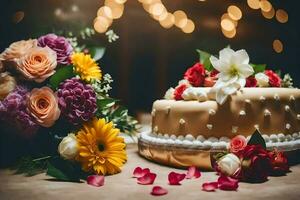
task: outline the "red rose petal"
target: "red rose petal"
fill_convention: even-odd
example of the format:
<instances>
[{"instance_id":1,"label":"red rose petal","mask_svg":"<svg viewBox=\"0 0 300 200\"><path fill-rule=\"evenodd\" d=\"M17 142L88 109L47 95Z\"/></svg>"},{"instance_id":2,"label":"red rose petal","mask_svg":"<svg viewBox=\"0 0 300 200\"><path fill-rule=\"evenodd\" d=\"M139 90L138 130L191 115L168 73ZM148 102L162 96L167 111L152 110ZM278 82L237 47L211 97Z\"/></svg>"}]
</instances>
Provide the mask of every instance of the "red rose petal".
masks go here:
<instances>
[{"instance_id":1,"label":"red rose petal","mask_svg":"<svg viewBox=\"0 0 300 200\"><path fill-rule=\"evenodd\" d=\"M104 176L95 175L91 175L87 177L87 184L97 187L103 186L104 184Z\"/></svg>"},{"instance_id":2,"label":"red rose petal","mask_svg":"<svg viewBox=\"0 0 300 200\"><path fill-rule=\"evenodd\" d=\"M151 169L147 168L142 169L141 167L137 167L134 169L133 176L135 178L137 178L142 177L146 174L150 172L150 170Z\"/></svg>"},{"instance_id":3,"label":"red rose petal","mask_svg":"<svg viewBox=\"0 0 300 200\"><path fill-rule=\"evenodd\" d=\"M142 177L137 178L137 183L143 185L149 185L153 184L153 183L155 180L157 175L154 173L149 172L149 173L146 174Z\"/></svg>"},{"instance_id":4,"label":"red rose petal","mask_svg":"<svg viewBox=\"0 0 300 200\"><path fill-rule=\"evenodd\" d=\"M168 192L166 189L159 186L154 186L152 189L152 190L151 194L155 196L159 196L167 194Z\"/></svg>"},{"instance_id":5,"label":"red rose petal","mask_svg":"<svg viewBox=\"0 0 300 200\"><path fill-rule=\"evenodd\" d=\"M186 174L182 174L174 172L170 172L172 173L169 173L168 178L170 186L171 185L181 185L180 182L181 181L186 177Z\"/></svg>"},{"instance_id":6,"label":"red rose petal","mask_svg":"<svg viewBox=\"0 0 300 200\"><path fill-rule=\"evenodd\" d=\"M203 184L202 185L202 190L208 192L212 192L216 190L217 188L218 190L218 182L208 182Z\"/></svg>"},{"instance_id":7,"label":"red rose petal","mask_svg":"<svg viewBox=\"0 0 300 200\"><path fill-rule=\"evenodd\" d=\"M218 188L222 190L237 190L238 186L238 181L239 180L235 179L225 176L224 177L223 175L218 178Z\"/></svg>"},{"instance_id":8,"label":"red rose petal","mask_svg":"<svg viewBox=\"0 0 300 200\"><path fill-rule=\"evenodd\" d=\"M199 178L201 176L201 172L194 166L192 166L188 168L188 173L187 171L186 179Z\"/></svg>"}]
</instances>

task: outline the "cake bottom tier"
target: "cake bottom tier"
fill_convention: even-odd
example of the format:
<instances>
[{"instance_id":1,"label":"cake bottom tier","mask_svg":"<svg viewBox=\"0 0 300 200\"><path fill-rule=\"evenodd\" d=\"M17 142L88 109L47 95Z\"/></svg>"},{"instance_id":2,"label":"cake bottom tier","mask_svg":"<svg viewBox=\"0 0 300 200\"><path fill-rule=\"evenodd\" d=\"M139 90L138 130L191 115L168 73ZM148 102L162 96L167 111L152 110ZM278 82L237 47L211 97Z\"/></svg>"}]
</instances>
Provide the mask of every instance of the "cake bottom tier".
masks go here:
<instances>
[{"instance_id":1,"label":"cake bottom tier","mask_svg":"<svg viewBox=\"0 0 300 200\"><path fill-rule=\"evenodd\" d=\"M140 135L138 142L139 154L148 159L161 164L181 168L185 168L191 166L196 166L202 169L207 170L212 170L212 160L211 162L212 155L228 150L229 141L215 141L213 142L208 140L202 141L194 140L196 141L184 140L174 140L170 138L164 138L150 132L145 132ZM275 148L286 153L291 161L299 158L300 154L300 138L296 137L288 141L266 142L268 150L271 150Z\"/></svg>"}]
</instances>

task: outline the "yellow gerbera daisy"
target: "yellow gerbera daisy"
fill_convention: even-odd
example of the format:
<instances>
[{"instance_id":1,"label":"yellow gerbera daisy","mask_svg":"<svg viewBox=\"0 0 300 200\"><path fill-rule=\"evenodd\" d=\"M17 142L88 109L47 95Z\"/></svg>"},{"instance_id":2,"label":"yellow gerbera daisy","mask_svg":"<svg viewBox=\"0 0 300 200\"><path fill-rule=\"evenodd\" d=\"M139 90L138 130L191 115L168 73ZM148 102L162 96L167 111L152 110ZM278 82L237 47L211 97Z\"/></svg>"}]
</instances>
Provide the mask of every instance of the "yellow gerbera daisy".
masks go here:
<instances>
[{"instance_id":1,"label":"yellow gerbera daisy","mask_svg":"<svg viewBox=\"0 0 300 200\"><path fill-rule=\"evenodd\" d=\"M84 124L82 129L78 131L77 135L78 147L79 147L77 159L82 165L82 169L85 171L91 172L102 175L119 173L121 171L120 167L124 164L127 158L125 147L124 139L118 136L119 134L119 129L114 128L112 122L108 123L105 122L105 119L97 119L95 118L89 122Z\"/></svg>"},{"instance_id":2,"label":"yellow gerbera daisy","mask_svg":"<svg viewBox=\"0 0 300 200\"><path fill-rule=\"evenodd\" d=\"M100 69L100 68L96 62L96 61L91 58L91 55L82 53L74 53L71 57L72 64L74 65L74 71L79 74L80 78L85 81L90 82L92 78L93 79L97 79L100 80L102 77L102 73Z\"/></svg>"}]
</instances>

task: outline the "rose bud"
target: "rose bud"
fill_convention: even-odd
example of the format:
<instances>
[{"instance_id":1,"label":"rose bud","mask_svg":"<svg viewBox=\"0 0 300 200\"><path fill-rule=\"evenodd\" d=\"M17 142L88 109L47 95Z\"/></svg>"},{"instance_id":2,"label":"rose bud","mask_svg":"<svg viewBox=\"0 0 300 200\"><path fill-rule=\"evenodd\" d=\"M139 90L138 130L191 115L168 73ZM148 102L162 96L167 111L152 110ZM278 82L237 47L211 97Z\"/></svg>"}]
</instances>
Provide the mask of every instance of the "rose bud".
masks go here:
<instances>
[{"instance_id":1,"label":"rose bud","mask_svg":"<svg viewBox=\"0 0 300 200\"><path fill-rule=\"evenodd\" d=\"M58 147L58 151L61 156L66 159L70 160L74 159L78 152L77 140L75 135L73 134L68 134L68 136L64 137L62 141L60 143Z\"/></svg>"}]
</instances>

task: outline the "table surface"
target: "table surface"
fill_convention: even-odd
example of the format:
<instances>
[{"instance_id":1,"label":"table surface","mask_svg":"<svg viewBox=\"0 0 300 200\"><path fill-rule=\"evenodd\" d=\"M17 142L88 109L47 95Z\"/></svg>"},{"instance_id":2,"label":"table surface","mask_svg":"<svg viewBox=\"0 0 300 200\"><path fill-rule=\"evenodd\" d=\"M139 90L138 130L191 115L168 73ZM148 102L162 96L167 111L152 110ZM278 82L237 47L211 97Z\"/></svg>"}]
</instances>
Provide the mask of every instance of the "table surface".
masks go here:
<instances>
[{"instance_id":1,"label":"table surface","mask_svg":"<svg viewBox=\"0 0 300 200\"><path fill-rule=\"evenodd\" d=\"M131 144L127 146L128 157L128 161L123 168L122 172L116 175L105 177L105 186L97 188L84 183L74 183L55 181L44 174L40 174L32 177L25 177L21 175L15 175L11 170L0 170L0 199L3 200L32 200L36 199L51 200L70 200L90 200L94 199L127 200L144 199L142 200L153 199L168 199L185 200L194 199L243 200L250 200L257 199L270 200L282 199L300 200L300 164L290 168L292 172L282 177L270 177L267 182L260 184L241 183L237 191L225 191L207 192L201 191L201 186L204 182L211 181L215 181L217 177L214 172L202 172L201 179L183 180L181 186L172 186L168 185L167 177L169 172L173 171L185 173L185 170L175 169L168 167L159 165L146 160L138 155L136 144ZM147 167L158 174L154 185L159 185L164 187L169 191L168 195L157 197L149 195L153 185L138 185L135 179L131 178L133 170L136 166Z\"/></svg>"}]
</instances>

